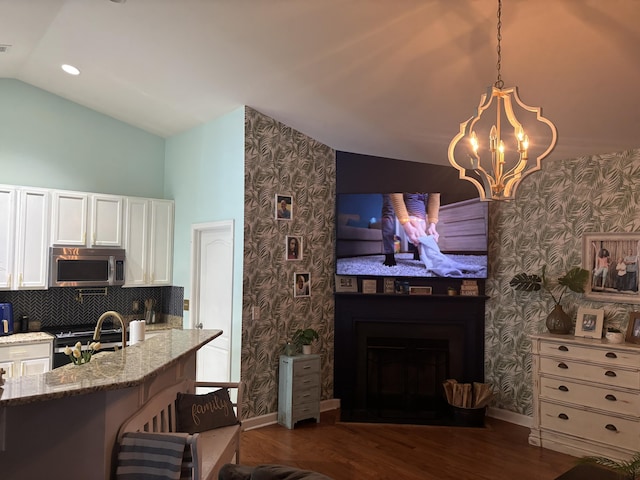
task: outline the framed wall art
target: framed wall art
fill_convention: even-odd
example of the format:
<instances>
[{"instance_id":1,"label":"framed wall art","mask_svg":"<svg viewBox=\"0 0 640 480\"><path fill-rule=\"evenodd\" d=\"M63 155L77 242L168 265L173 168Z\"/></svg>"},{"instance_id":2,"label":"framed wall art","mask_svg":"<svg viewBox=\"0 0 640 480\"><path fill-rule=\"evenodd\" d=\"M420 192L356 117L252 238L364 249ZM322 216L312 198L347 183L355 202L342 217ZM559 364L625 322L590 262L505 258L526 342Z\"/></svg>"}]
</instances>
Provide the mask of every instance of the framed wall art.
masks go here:
<instances>
[{"instance_id":1,"label":"framed wall art","mask_svg":"<svg viewBox=\"0 0 640 480\"><path fill-rule=\"evenodd\" d=\"M293 216L293 198L291 195L275 194L275 218L278 220L292 220Z\"/></svg>"},{"instance_id":2,"label":"framed wall art","mask_svg":"<svg viewBox=\"0 0 640 480\"><path fill-rule=\"evenodd\" d=\"M579 307L576 321L575 336L591 338L602 338L604 313L604 309L592 309Z\"/></svg>"},{"instance_id":3,"label":"framed wall art","mask_svg":"<svg viewBox=\"0 0 640 480\"><path fill-rule=\"evenodd\" d=\"M629 322L626 334L625 341L631 343L640 344L640 312L630 312Z\"/></svg>"},{"instance_id":4,"label":"framed wall art","mask_svg":"<svg viewBox=\"0 0 640 480\"><path fill-rule=\"evenodd\" d=\"M297 271L294 275L294 297L310 297L310 272L298 273Z\"/></svg>"},{"instance_id":5,"label":"framed wall art","mask_svg":"<svg viewBox=\"0 0 640 480\"><path fill-rule=\"evenodd\" d=\"M301 260L303 256L303 238L300 236L291 236L287 235L286 237L285 256L286 261L292 261Z\"/></svg>"},{"instance_id":6,"label":"framed wall art","mask_svg":"<svg viewBox=\"0 0 640 480\"><path fill-rule=\"evenodd\" d=\"M640 233L584 233L583 238L583 267L590 272L589 280L585 288L585 298L597 301L620 303L640 304L640 295L638 289L638 261L640 254Z\"/></svg>"}]
</instances>

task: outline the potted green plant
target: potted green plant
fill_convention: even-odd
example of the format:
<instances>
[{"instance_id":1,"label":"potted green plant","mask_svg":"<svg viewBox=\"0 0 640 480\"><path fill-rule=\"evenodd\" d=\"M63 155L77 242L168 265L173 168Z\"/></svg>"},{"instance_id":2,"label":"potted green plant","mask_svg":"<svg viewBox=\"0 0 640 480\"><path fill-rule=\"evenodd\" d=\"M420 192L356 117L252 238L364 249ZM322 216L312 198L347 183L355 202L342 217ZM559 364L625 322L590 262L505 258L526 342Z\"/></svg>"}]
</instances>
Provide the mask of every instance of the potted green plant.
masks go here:
<instances>
[{"instance_id":1,"label":"potted green plant","mask_svg":"<svg viewBox=\"0 0 640 480\"><path fill-rule=\"evenodd\" d=\"M605 467L616 472L625 480L635 480L640 479L640 451L639 453L635 453L631 459L627 461L616 461L606 457L596 456L588 456L580 459L580 463L594 463Z\"/></svg>"},{"instance_id":2,"label":"potted green plant","mask_svg":"<svg viewBox=\"0 0 640 480\"><path fill-rule=\"evenodd\" d=\"M311 345L313 341L319 339L319 335L317 331L311 328L304 329L298 329L294 334L292 338L292 342L297 346L302 349L302 353L307 354L311 353Z\"/></svg>"},{"instance_id":3,"label":"potted green plant","mask_svg":"<svg viewBox=\"0 0 640 480\"><path fill-rule=\"evenodd\" d=\"M559 277L555 282L548 278L546 274L546 266L543 266L541 275L534 274L520 273L514 276L510 282L510 286L516 290L529 292L534 291L544 290L550 295L554 302L554 308L547 318L546 325L551 333L565 334L570 333L572 325L571 319L564 311L560 303L565 293L569 290L578 293L583 293L589 277L589 271L580 267L574 267L567 272L564 276Z\"/></svg>"}]
</instances>

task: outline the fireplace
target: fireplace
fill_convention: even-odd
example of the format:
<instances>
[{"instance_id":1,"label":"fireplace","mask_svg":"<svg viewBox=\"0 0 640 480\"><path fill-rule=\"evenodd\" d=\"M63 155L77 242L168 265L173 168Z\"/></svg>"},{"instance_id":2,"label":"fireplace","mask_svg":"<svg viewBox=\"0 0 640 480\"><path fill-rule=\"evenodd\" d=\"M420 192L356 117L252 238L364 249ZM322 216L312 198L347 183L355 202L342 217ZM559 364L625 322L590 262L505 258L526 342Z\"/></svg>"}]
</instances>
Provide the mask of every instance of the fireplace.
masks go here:
<instances>
[{"instance_id":1,"label":"fireplace","mask_svg":"<svg viewBox=\"0 0 640 480\"><path fill-rule=\"evenodd\" d=\"M335 339L335 396L341 399L341 420L346 421L433 424L448 424L450 420L449 410L443 394L442 382L450 377L462 382L484 382L484 297L413 296L401 295L358 295L336 294Z\"/></svg>"}]
</instances>

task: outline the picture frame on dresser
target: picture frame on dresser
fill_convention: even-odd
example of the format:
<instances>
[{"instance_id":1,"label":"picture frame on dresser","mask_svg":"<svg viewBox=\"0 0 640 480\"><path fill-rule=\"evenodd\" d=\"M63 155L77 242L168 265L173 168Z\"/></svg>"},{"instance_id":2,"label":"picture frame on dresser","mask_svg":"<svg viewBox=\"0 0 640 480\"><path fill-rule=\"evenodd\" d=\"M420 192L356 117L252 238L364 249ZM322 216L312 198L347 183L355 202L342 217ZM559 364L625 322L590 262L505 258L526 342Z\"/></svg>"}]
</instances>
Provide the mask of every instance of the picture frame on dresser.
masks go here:
<instances>
[{"instance_id":1,"label":"picture frame on dresser","mask_svg":"<svg viewBox=\"0 0 640 480\"><path fill-rule=\"evenodd\" d=\"M593 338L597 339L602 338L604 314L604 309L594 309L582 307L579 307L578 310L575 329L575 336L580 337Z\"/></svg>"},{"instance_id":2,"label":"picture frame on dresser","mask_svg":"<svg viewBox=\"0 0 640 480\"><path fill-rule=\"evenodd\" d=\"M590 232L583 235L582 256L583 268L589 271L589 280L586 285L584 295L585 299L606 302L634 304L640 304L640 295L638 269L640 254L640 233L598 233Z\"/></svg>"},{"instance_id":3,"label":"picture frame on dresser","mask_svg":"<svg viewBox=\"0 0 640 480\"><path fill-rule=\"evenodd\" d=\"M627 342L636 344L640 344L640 312L633 311L635 312L630 312L629 322L628 325L625 340Z\"/></svg>"}]
</instances>

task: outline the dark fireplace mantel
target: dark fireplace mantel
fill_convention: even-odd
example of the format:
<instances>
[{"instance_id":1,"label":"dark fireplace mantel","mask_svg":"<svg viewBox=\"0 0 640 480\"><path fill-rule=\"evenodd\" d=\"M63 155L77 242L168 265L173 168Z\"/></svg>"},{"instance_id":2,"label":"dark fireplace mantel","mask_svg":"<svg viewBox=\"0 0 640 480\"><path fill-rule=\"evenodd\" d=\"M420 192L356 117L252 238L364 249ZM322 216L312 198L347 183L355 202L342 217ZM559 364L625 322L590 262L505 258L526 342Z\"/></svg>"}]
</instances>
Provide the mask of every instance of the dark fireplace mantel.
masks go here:
<instances>
[{"instance_id":1,"label":"dark fireplace mantel","mask_svg":"<svg viewBox=\"0 0 640 480\"><path fill-rule=\"evenodd\" d=\"M484 318L486 296L471 297L438 295L429 296L345 294L337 293L335 297L335 396L341 400L341 420L346 421L434 424L447 424L450 418L441 383L444 379L453 378L460 382L484 382Z\"/></svg>"}]
</instances>

